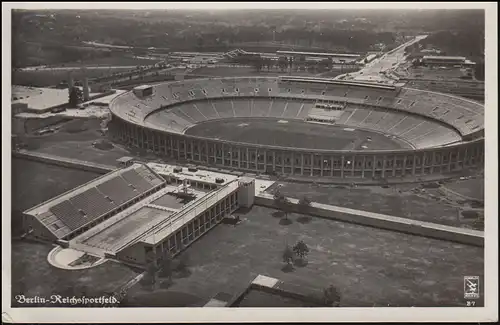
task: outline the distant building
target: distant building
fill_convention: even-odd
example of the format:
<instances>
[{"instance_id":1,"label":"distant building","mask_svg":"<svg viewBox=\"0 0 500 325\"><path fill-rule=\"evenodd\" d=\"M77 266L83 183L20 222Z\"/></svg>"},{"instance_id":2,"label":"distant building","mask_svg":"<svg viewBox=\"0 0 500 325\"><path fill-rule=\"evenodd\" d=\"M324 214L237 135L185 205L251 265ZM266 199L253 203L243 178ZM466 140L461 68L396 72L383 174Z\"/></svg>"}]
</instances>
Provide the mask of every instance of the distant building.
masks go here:
<instances>
[{"instance_id":1,"label":"distant building","mask_svg":"<svg viewBox=\"0 0 500 325\"><path fill-rule=\"evenodd\" d=\"M294 51L276 51L276 54L280 57L284 56L288 58L292 57L297 58L302 57L311 59L312 58L324 59L327 58L332 60L332 62L337 63L345 62L346 63L353 62L359 59L362 55L356 54L329 53L304 52Z\"/></svg>"},{"instance_id":2,"label":"distant building","mask_svg":"<svg viewBox=\"0 0 500 325\"><path fill-rule=\"evenodd\" d=\"M40 114L49 112L55 108L65 106L68 102L68 89L40 88L20 86L12 86L12 99L11 103L12 111L14 115L21 113L35 113Z\"/></svg>"},{"instance_id":3,"label":"distant building","mask_svg":"<svg viewBox=\"0 0 500 325\"><path fill-rule=\"evenodd\" d=\"M434 49L424 49L420 51L423 54L427 54L425 55L432 54L440 54L441 52L440 50Z\"/></svg>"},{"instance_id":4,"label":"distant building","mask_svg":"<svg viewBox=\"0 0 500 325\"><path fill-rule=\"evenodd\" d=\"M118 163L120 167L126 167L131 166L134 162L134 158L132 157L125 156L118 159L117 160Z\"/></svg>"},{"instance_id":5,"label":"distant building","mask_svg":"<svg viewBox=\"0 0 500 325\"><path fill-rule=\"evenodd\" d=\"M459 65L462 67L473 67L476 63L469 60L468 61L465 57L453 56L424 56L421 60L422 64L428 66L454 66Z\"/></svg>"},{"instance_id":6,"label":"distant building","mask_svg":"<svg viewBox=\"0 0 500 325\"><path fill-rule=\"evenodd\" d=\"M135 87L133 90L134 94L139 97L142 98L150 96L153 94L153 86L149 85L142 85Z\"/></svg>"},{"instance_id":7,"label":"distant building","mask_svg":"<svg viewBox=\"0 0 500 325\"><path fill-rule=\"evenodd\" d=\"M374 60L377 56L376 54L369 54L369 56L368 54L364 60L361 60L365 63L368 63Z\"/></svg>"}]
</instances>

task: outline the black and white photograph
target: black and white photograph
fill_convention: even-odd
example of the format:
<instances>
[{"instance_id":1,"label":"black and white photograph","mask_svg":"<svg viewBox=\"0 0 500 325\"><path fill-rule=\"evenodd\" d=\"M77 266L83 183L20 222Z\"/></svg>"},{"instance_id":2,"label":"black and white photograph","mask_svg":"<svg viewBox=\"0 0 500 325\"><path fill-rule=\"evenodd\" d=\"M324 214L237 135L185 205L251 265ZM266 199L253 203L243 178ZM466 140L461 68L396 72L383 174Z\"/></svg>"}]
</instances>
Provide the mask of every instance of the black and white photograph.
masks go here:
<instances>
[{"instance_id":1,"label":"black and white photograph","mask_svg":"<svg viewBox=\"0 0 500 325\"><path fill-rule=\"evenodd\" d=\"M115 3L2 3L2 297L3 322L73 322L300 321L443 321L498 322L498 159L497 4L468 2L360 3L309 2Z\"/></svg>"}]
</instances>

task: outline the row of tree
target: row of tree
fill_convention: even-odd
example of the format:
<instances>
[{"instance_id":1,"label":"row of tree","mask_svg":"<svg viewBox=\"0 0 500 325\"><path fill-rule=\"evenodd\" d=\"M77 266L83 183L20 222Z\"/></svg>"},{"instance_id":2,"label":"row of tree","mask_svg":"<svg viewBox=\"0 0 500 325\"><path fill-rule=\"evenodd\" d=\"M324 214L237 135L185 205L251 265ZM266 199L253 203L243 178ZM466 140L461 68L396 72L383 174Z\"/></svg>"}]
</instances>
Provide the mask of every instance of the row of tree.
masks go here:
<instances>
[{"instance_id":1,"label":"row of tree","mask_svg":"<svg viewBox=\"0 0 500 325\"><path fill-rule=\"evenodd\" d=\"M76 108L79 104L83 102L83 92L77 87L72 87L69 92L69 96L68 103L70 108Z\"/></svg>"},{"instance_id":2,"label":"row of tree","mask_svg":"<svg viewBox=\"0 0 500 325\"><path fill-rule=\"evenodd\" d=\"M178 273L182 275L186 275L189 271L188 264L189 266L189 257L187 253L182 251L182 245L181 248L181 252L179 258L174 262L172 255L168 250L163 251L162 255L158 258L152 252L149 257L153 260L148 264L143 280L144 283L154 286L158 283L158 278L165 278L167 282L163 284L169 285L172 283L172 279L174 272Z\"/></svg>"},{"instance_id":3,"label":"row of tree","mask_svg":"<svg viewBox=\"0 0 500 325\"><path fill-rule=\"evenodd\" d=\"M284 218L287 219L288 214L291 212L293 204L290 201L278 188L274 192L273 197L275 205L279 210L283 212ZM298 202L298 208L299 212L303 213L307 213L310 207L312 202L310 198L304 195Z\"/></svg>"}]
</instances>

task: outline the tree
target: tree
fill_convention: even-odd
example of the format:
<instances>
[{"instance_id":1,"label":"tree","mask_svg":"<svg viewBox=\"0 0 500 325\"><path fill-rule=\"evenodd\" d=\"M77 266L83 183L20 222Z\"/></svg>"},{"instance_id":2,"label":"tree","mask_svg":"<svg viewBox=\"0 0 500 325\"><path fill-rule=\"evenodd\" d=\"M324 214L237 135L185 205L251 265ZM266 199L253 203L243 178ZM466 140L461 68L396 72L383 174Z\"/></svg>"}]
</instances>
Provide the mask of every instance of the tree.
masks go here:
<instances>
[{"instance_id":1,"label":"tree","mask_svg":"<svg viewBox=\"0 0 500 325\"><path fill-rule=\"evenodd\" d=\"M153 259L148 265L146 269L146 274L150 283L150 284L154 286L157 282L157 276L158 268L154 260Z\"/></svg>"},{"instance_id":2,"label":"tree","mask_svg":"<svg viewBox=\"0 0 500 325\"><path fill-rule=\"evenodd\" d=\"M283 261L284 262L288 264L286 265L290 265L293 261L294 254L293 253L292 249L287 245L284 250L282 255Z\"/></svg>"},{"instance_id":3,"label":"tree","mask_svg":"<svg viewBox=\"0 0 500 325\"><path fill-rule=\"evenodd\" d=\"M284 71L287 68L288 64L288 62L286 58L287 57L280 57L278 60L278 67L282 70L280 71Z\"/></svg>"},{"instance_id":4,"label":"tree","mask_svg":"<svg viewBox=\"0 0 500 325\"><path fill-rule=\"evenodd\" d=\"M280 209L284 212L284 216L286 220L288 216L289 211L290 213L291 203L288 198L284 197L280 200L280 205L281 205Z\"/></svg>"},{"instance_id":5,"label":"tree","mask_svg":"<svg viewBox=\"0 0 500 325\"><path fill-rule=\"evenodd\" d=\"M72 87L69 94L69 102L70 107L76 108L82 101L83 103L83 94L81 90L80 89L76 87Z\"/></svg>"},{"instance_id":6,"label":"tree","mask_svg":"<svg viewBox=\"0 0 500 325\"><path fill-rule=\"evenodd\" d=\"M297 243L293 248L294 253L300 258L303 259L306 257L309 251L309 249L307 245L301 240L297 242Z\"/></svg>"},{"instance_id":7,"label":"tree","mask_svg":"<svg viewBox=\"0 0 500 325\"><path fill-rule=\"evenodd\" d=\"M160 276L168 278L171 283L172 279L172 257L169 251L167 250L163 252L163 255L161 259L159 267L160 269Z\"/></svg>"},{"instance_id":8,"label":"tree","mask_svg":"<svg viewBox=\"0 0 500 325\"><path fill-rule=\"evenodd\" d=\"M302 66L306 65L306 57L302 55L299 57L299 64Z\"/></svg>"},{"instance_id":9,"label":"tree","mask_svg":"<svg viewBox=\"0 0 500 325\"><path fill-rule=\"evenodd\" d=\"M291 203L279 190L276 190L274 194L274 202L277 208L283 212L285 220L286 219L289 212Z\"/></svg>"},{"instance_id":10,"label":"tree","mask_svg":"<svg viewBox=\"0 0 500 325\"><path fill-rule=\"evenodd\" d=\"M177 269L179 272L183 272L186 271L189 264L189 258L188 254L184 252L179 257L178 266L177 264Z\"/></svg>"},{"instance_id":11,"label":"tree","mask_svg":"<svg viewBox=\"0 0 500 325\"><path fill-rule=\"evenodd\" d=\"M202 48L203 50L204 43L203 36L201 35L199 35L196 42L197 46L197 48L201 50Z\"/></svg>"},{"instance_id":12,"label":"tree","mask_svg":"<svg viewBox=\"0 0 500 325\"><path fill-rule=\"evenodd\" d=\"M331 62L330 59L326 58L318 62L318 64L317 64L320 71L324 71L329 69L329 66Z\"/></svg>"},{"instance_id":13,"label":"tree","mask_svg":"<svg viewBox=\"0 0 500 325\"><path fill-rule=\"evenodd\" d=\"M272 60L268 58L267 57L264 61L264 66L266 66L268 71L270 71L270 70L273 65L274 64Z\"/></svg>"},{"instance_id":14,"label":"tree","mask_svg":"<svg viewBox=\"0 0 500 325\"><path fill-rule=\"evenodd\" d=\"M273 197L275 201L279 199L282 195L280 189L278 188L274 191L273 196Z\"/></svg>"},{"instance_id":15,"label":"tree","mask_svg":"<svg viewBox=\"0 0 500 325\"><path fill-rule=\"evenodd\" d=\"M485 64L482 62L478 62L475 66L475 72L474 70L475 77L478 81L479 80L483 81L485 78Z\"/></svg>"},{"instance_id":16,"label":"tree","mask_svg":"<svg viewBox=\"0 0 500 325\"><path fill-rule=\"evenodd\" d=\"M307 210L311 205L311 201L309 197L305 196L303 196L299 201L298 203L299 209L302 212L307 211Z\"/></svg>"},{"instance_id":17,"label":"tree","mask_svg":"<svg viewBox=\"0 0 500 325\"><path fill-rule=\"evenodd\" d=\"M330 286L324 289L323 294L324 301L326 305L337 307L340 305L341 296L337 289L332 285L330 285Z\"/></svg>"},{"instance_id":18,"label":"tree","mask_svg":"<svg viewBox=\"0 0 500 325\"><path fill-rule=\"evenodd\" d=\"M189 260L189 256L187 252L185 251L185 247L184 243L181 242L179 249L180 254L178 258L178 262L176 266L176 271L182 273L188 271Z\"/></svg>"},{"instance_id":19,"label":"tree","mask_svg":"<svg viewBox=\"0 0 500 325\"><path fill-rule=\"evenodd\" d=\"M255 56L252 56L251 58L251 62L253 66L257 71L261 71L263 67L263 60L261 56L259 55Z\"/></svg>"}]
</instances>

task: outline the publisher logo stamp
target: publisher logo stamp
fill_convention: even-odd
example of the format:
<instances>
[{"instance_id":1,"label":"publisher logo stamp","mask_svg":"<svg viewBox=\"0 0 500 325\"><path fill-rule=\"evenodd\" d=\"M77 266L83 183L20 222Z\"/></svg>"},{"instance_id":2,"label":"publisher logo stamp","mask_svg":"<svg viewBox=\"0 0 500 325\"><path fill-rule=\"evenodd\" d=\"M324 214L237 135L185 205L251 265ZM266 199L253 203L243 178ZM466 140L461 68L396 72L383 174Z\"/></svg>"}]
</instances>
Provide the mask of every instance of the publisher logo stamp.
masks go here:
<instances>
[{"instance_id":1,"label":"publisher logo stamp","mask_svg":"<svg viewBox=\"0 0 500 325\"><path fill-rule=\"evenodd\" d=\"M467 299L479 299L480 283L479 276L465 276L464 279L464 298Z\"/></svg>"}]
</instances>

